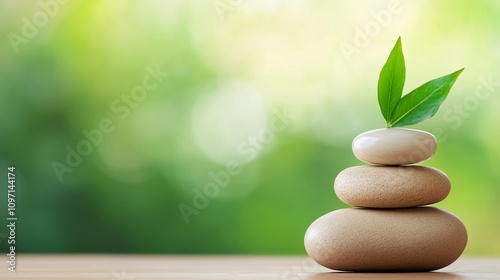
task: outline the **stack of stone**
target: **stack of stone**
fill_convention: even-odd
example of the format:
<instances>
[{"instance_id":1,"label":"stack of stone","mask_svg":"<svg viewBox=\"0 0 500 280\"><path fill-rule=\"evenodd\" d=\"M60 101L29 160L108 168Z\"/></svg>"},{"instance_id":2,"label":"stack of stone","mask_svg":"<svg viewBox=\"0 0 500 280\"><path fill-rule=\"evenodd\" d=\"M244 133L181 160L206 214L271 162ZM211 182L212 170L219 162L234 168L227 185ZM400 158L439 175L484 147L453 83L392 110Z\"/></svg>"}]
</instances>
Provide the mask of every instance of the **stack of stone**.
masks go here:
<instances>
[{"instance_id":1,"label":"stack of stone","mask_svg":"<svg viewBox=\"0 0 500 280\"><path fill-rule=\"evenodd\" d=\"M465 227L458 217L447 211L438 208L422 206L442 201L449 194L450 182L446 174L439 170L431 167L411 165L428 159L434 155L437 145L435 137L431 134L423 131L399 128L389 128L365 132L354 139L352 149L357 158L372 165L356 166L344 170L336 177L334 185L335 193L343 202L359 208L340 209L324 215L311 224L305 235L305 248L311 258L321 265L331 269L349 271L429 271L442 268L454 262L464 250L467 242L467 233Z\"/></svg>"}]
</instances>

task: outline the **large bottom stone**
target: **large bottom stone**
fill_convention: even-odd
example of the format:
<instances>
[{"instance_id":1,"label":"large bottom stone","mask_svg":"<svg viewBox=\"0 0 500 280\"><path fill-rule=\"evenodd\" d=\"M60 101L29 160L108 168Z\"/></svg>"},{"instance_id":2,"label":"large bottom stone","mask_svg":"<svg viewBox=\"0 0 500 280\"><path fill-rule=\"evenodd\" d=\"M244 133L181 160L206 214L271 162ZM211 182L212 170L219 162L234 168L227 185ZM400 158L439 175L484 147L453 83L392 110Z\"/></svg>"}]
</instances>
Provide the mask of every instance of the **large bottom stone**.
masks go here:
<instances>
[{"instance_id":1,"label":"large bottom stone","mask_svg":"<svg viewBox=\"0 0 500 280\"><path fill-rule=\"evenodd\" d=\"M466 229L460 219L450 212L435 207L416 207L403 209L373 209L353 208L337 210L326 214L314 221L307 230L305 237L305 248L310 257L319 264L328 268L336 270L354 271L429 271L442 268L454 262L461 254L465 248L467 241L467 234Z\"/></svg>"}]
</instances>

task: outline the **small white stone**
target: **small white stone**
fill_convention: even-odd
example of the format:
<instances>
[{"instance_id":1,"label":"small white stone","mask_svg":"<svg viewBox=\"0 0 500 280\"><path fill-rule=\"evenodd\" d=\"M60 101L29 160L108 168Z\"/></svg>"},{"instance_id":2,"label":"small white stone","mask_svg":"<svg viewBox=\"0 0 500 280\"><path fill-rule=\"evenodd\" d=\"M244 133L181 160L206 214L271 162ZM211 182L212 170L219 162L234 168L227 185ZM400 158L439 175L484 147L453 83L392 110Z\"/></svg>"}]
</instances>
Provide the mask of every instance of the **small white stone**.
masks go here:
<instances>
[{"instance_id":1,"label":"small white stone","mask_svg":"<svg viewBox=\"0 0 500 280\"><path fill-rule=\"evenodd\" d=\"M437 144L436 138L431 134L425 131L402 128L384 128L365 132L357 136L354 140L352 145L352 149L355 156L362 161L373 164L392 165L398 165L413 164L427 160L433 156L436 150Z\"/></svg>"}]
</instances>

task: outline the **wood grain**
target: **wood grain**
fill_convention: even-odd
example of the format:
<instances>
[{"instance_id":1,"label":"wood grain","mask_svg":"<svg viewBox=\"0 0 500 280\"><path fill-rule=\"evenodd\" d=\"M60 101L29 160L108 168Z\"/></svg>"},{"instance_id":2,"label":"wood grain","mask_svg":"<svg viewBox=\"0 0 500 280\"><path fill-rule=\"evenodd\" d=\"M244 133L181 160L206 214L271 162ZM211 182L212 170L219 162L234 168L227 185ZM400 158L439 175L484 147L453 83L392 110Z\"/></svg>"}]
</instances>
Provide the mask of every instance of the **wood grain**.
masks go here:
<instances>
[{"instance_id":1,"label":"wood grain","mask_svg":"<svg viewBox=\"0 0 500 280\"><path fill-rule=\"evenodd\" d=\"M0 272L0 279L97 279L120 280L161 279L289 279L301 280L316 279L320 280L333 279L428 279L451 280L482 279L500 279L500 258L479 258L463 257L451 265L439 271L426 273L357 273L335 272L322 267L314 263L310 258L302 256L234 256L230 255L212 256L148 255L72 255L20 254L17 259L17 273L8 272L5 266L4 271Z\"/></svg>"}]
</instances>

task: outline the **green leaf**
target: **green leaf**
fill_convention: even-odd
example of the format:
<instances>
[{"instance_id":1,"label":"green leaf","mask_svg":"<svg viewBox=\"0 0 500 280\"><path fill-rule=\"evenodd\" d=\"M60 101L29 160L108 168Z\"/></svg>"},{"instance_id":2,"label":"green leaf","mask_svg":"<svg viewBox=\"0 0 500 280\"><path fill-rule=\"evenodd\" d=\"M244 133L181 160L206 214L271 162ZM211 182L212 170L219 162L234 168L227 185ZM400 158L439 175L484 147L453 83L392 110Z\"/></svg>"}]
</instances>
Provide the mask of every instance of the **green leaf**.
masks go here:
<instances>
[{"instance_id":1,"label":"green leaf","mask_svg":"<svg viewBox=\"0 0 500 280\"><path fill-rule=\"evenodd\" d=\"M389 127L397 127L416 124L430 118L435 115L441 104L444 101L453 85L458 77L464 69L463 67L462 69L450 74L430 81L422 85L406 95L398 102L393 111Z\"/></svg>"},{"instance_id":2,"label":"green leaf","mask_svg":"<svg viewBox=\"0 0 500 280\"><path fill-rule=\"evenodd\" d=\"M387 123L389 124L393 110L401 98L402 93L405 80L405 65L401 42L401 37L399 37L387 60L380 73L378 84L378 100L381 112Z\"/></svg>"}]
</instances>

